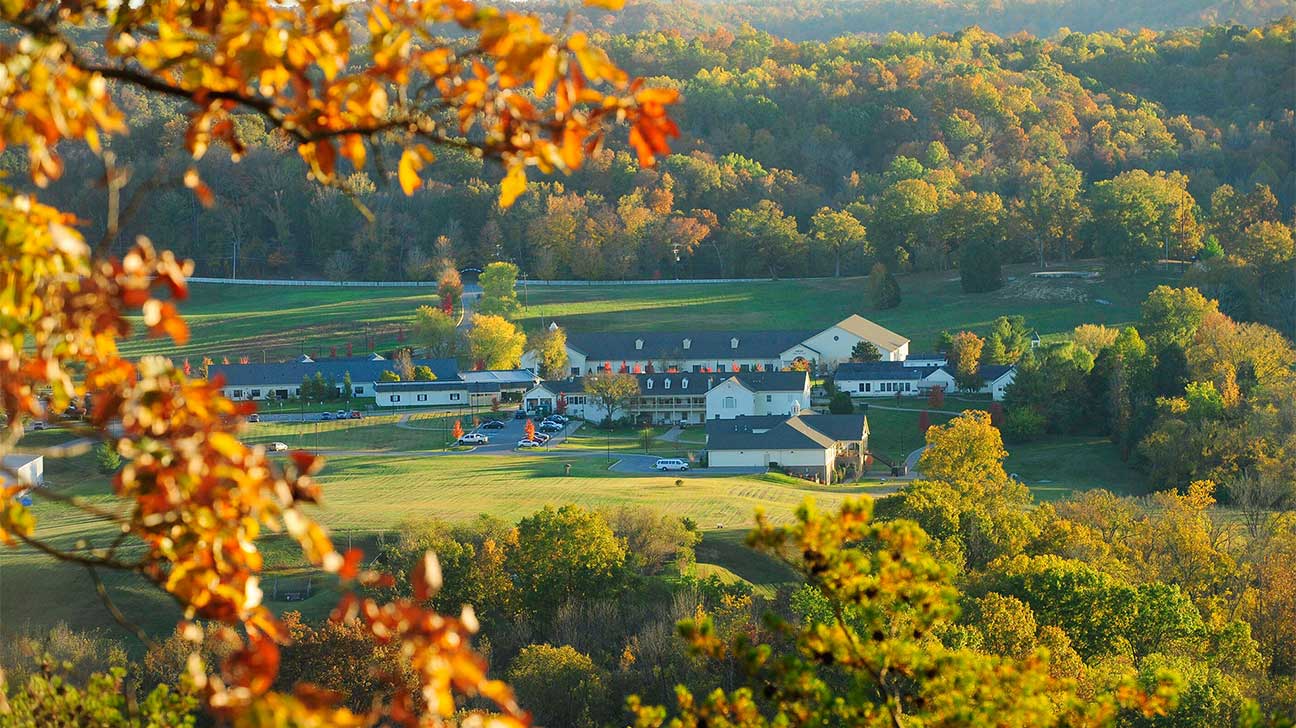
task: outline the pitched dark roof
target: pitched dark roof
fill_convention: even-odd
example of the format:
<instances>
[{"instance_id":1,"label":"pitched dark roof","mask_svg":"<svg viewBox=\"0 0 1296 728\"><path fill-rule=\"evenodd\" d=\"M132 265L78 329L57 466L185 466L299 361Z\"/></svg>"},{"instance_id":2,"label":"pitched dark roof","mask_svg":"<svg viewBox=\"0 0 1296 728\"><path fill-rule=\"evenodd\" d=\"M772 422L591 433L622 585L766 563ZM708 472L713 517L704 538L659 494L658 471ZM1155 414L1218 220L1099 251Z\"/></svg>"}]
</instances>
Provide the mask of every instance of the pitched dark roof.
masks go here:
<instances>
[{"instance_id":1,"label":"pitched dark roof","mask_svg":"<svg viewBox=\"0 0 1296 728\"><path fill-rule=\"evenodd\" d=\"M984 365L979 368L978 372L982 379L987 382L992 382L1002 376L1007 372L1015 368L1013 365Z\"/></svg>"},{"instance_id":2,"label":"pitched dark roof","mask_svg":"<svg viewBox=\"0 0 1296 728\"><path fill-rule=\"evenodd\" d=\"M416 393L421 392L450 391L467 391L471 393L496 393L501 391L500 383L492 381L465 381L457 379L450 380L395 382L378 382L374 384L375 391L380 392Z\"/></svg>"},{"instance_id":3,"label":"pitched dark roof","mask_svg":"<svg viewBox=\"0 0 1296 728\"><path fill-rule=\"evenodd\" d=\"M615 370L621 361L671 359L715 359L718 363L739 359L777 359L782 352L800 343L818 332L802 330L779 330L775 331L743 331L647 332L568 332L567 344L584 355L592 362L610 362ZM685 349L683 343L686 338L690 341L689 349ZM732 339L738 339L737 349L732 346ZM636 348L636 341L642 341L642 348Z\"/></svg>"},{"instance_id":4,"label":"pitched dark roof","mask_svg":"<svg viewBox=\"0 0 1296 728\"><path fill-rule=\"evenodd\" d=\"M918 352L908 354L906 361L913 361L917 360L924 361L936 361L947 362L949 357L945 354L940 352Z\"/></svg>"},{"instance_id":5,"label":"pitched dark roof","mask_svg":"<svg viewBox=\"0 0 1296 728\"><path fill-rule=\"evenodd\" d=\"M787 372L778 371L774 372L744 372L734 373L730 376L736 379L744 386L753 392L768 391L803 391L808 381L809 373L802 371L795 371ZM730 378L722 376L717 380L717 384Z\"/></svg>"},{"instance_id":6,"label":"pitched dark roof","mask_svg":"<svg viewBox=\"0 0 1296 728\"><path fill-rule=\"evenodd\" d=\"M867 379L886 380L921 380L937 369L937 366L905 366L904 362L892 361L880 361L876 362L847 362L839 365L834 376L835 380L863 380Z\"/></svg>"},{"instance_id":7,"label":"pitched dark roof","mask_svg":"<svg viewBox=\"0 0 1296 728\"><path fill-rule=\"evenodd\" d=\"M832 447L836 441L864 440L867 420L864 414L834 415L807 414L789 417L775 416L740 417L729 420L708 420L706 426L708 450L797 449Z\"/></svg>"},{"instance_id":8,"label":"pitched dark roof","mask_svg":"<svg viewBox=\"0 0 1296 728\"><path fill-rule=\"evenodd\" d=\"M226 386L261 386L298 384L306 377L313 377L317 372L340 383L349 371L353 382L377 382L383 371L397 371L397 365L394 360L382 359L372 359L368 357L332 358L314 360L304 357L292 362L213 365L209 368L209 378L223 377ZM451 359L414 359L414 366L429 366L439 380L458 380L457 361Z\"/></svg>"},{"instance_id":9,"label":"pitched dark roof","mask_svg":"<svg viewBox=\"0 0 1296 728\"><path fill-rule=\"evenodd\" d=\"M704 395L711 387L728 378L724 375L689 372L670 373L638 374L633 375L638 381L640 394L649 396L658 395L677 395L682 392L693 394ZM554 393L576 393L583 392L586 377L570 377L559 380L547 380L539 384Z\"/></svg>"}]
</instances>

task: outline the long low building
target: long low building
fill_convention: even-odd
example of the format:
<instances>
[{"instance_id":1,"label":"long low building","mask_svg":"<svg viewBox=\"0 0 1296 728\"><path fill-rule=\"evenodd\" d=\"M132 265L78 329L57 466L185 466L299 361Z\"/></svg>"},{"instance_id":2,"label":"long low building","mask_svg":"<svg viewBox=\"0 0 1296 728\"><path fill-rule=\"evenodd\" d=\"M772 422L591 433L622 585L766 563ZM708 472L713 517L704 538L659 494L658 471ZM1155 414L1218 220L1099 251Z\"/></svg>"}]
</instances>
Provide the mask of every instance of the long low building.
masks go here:
<instances>
[{"instance_id":1,"label":"long low building","mask_svg":"<svg viewBox=\"0 0 1296 728\"><path fill-rule=\"evenodd\" d=\"M729 420L708 420L706 427L708 467L777 467L791 474L825 483L837 482L839 470L848 478L857 477L864 472L868 448L869 430L867 418L864 414L816 414L808 413L789 417L775 416L740 417Z\"/></svg>"},{"instance_id":2,"label":"long low building","mask_svg":"<svg viewBox=\"0 0 1296 728\"><path fill-rule=\"evenodd\" d=\"M651 373L670 371L701 373L776 371L801 364L830 369L849 359L855 346L864 341L874 344L885 361L903 361L908 355L908 339L858 315L852 315L823 330L628 332L567 332L567 356L570 376L579 376L605 370ZM524 368L537 369L539 364L536 351L525 352L521 362Z\"/></svg>"},{"instance_id":3,"label":"long low building","mask_svg":"<svg viewBox=\"0 0 1296 728\"><path fill-rule=\"evenodd\" d=\"M810 408L810 381L806 371L792 372L751 372L732 374L683 373L636 374L638 393L613 413L612 419L628 418L655 424L699 424L706 420L770 414L787 416ZM548 413L564 409L567 414L599 423L608 417L606 410L599 398L586 393L586 377L572 377L567 379L541 382L523 395L523 406L529 410Z\"/></svg>"},{"instance_id":4,"label":"long low building","mask_svg":"<svg viewBox=\"0 0 1296 728\"><path fill-rule=\"evenodd\" d=\"M856 398L894 397L898 394L914 396L929 393L935 386L950 392L959 391L952 369L943 359L937 364L931 357L897 362L852 362L840 365L834 377L834 386ZM1014 381L1016 369L1010 365L982 365L978 371L980 385L971 392L991 395L994 401L1002 400L1008 386Z\"/></svg>"},{"instance_id":5,"label":"long low building","mask_svg":"<svg viewBox=\"0 0 1296 728\"><path fill-rule=\"evenodd\" d=\"M370 397L375 395L374 387L382 378L385 372L398 373L398 362L373 354L365 357L323 358L316 360L306 354L291 362L232 364L211 365L207 377L213 380L221 378L223 395L234 400L290 399L300 397L302 381L319 376L332 385L338 395L345 396L344 383L349 377L352 390L349 396ZM450 359L415 359L412 364L416 367L427 366L438 380L459 380L457 361Z\"/></svg>"}]
</instances>

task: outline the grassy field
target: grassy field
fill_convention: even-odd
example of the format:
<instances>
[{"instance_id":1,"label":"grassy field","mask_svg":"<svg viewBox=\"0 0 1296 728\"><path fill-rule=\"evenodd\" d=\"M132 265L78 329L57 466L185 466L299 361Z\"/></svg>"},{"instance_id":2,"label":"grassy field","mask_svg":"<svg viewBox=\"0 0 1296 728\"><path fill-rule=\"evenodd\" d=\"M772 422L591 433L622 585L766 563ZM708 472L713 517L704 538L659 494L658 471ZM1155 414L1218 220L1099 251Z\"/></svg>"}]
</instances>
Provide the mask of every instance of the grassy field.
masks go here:
<instances>
[{"instance_id":1,"label":"grassy field","mask_svg":"<svg viewBox=\"0 0 1296 728\"><path fill-rule=\"evenodd\" d=\"M849 495L869 492L869 487L819 488L798 480L776 476L743 476L687 479L683 487L674 486L675 477L625 477L607 471L603 457L557 456L334 457L320 476L326 500L313 514L333 531L340 543L370 544L407 518L436 517L455 521L487 513L514 520L548 505L575 503L590 508L640 504L696 520L704 530L733 531L734 537L708 537L707 544L722 543L699 560L763 585L773 578L760 558L739 546L738 537L751 524L755 508L764 507L775 520L788 519L797 505L811 495L827 508ZM60 620L86 628L112 627L110 617L93 597L85 570L58 564L28 549L5 551L0 572L0 624L51 624ZM102 545L111 534L100 523L65 505L39 499L34 507L39 535L65 548L80 540ZM174 623L177 613L166 600L134 576L105 575L113 599L130 614L138 615L146 628L157 632ZM90 455L47 462L47 475L65 493L82 496L96 506L112 508L105 477L97 473ZM267 595L275 589L302 589L308 577L293 546L273 536L267 538ZM333 601L326 581L316 579L310 600L272 603L276 609L300 609L313 616L323 616ZM573 465L570 477L563 474L566 463Z\"/></svg>"},{"instance_id":2,"label":"grassy field","mask_svg":"<svg viewBox=\"0 0 1296 728\"><path fill-rule=\"evenodd\" d=\"M1026 266L1008 268L1010 282L999 292L972 295L963 293L956 273L942 272L900 276L904 302L888 311L872 311L866 306L864 278L768 281L755 283L660 285L531 286L518 294L529 304L518 320L532 331L555 319L570 330L715 330L808 329L826 326L857 312L911 338L913 351L930 350L940 329L985 329L997 315L1021 314L1044 336L1059 336L1081 323L1125 324L1137 318L1137 306L1152 286L1176 280L1160 273L1106 274L1096 281L1032 279ZM366 337L373 337L379 350L396 346L415 308L430 301L431 288L374 288L255 287L219 284L193 284L190 299L180 305L194 334L189 344L178 349L157 340L133 339L122 346L127 354L163 353L195 359L247 356L255 361L285 358L306 352L328 355L332 346L343 356L348 342L356 355L366 350Z\"/></svg>"}]
</instances>

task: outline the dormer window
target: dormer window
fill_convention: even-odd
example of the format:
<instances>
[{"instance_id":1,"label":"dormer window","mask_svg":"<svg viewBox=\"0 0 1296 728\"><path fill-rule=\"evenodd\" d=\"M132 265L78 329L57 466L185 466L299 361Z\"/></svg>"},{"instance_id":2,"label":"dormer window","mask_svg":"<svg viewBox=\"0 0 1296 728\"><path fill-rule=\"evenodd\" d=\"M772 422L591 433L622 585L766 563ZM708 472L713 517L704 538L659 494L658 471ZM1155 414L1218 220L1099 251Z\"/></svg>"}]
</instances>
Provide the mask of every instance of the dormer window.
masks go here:
<instances>
[{"instance_id":1,"label":"dormer window","mask_svg":"<svg viewBox=\"0 0 1296 728\"><path fill-rule=\"evenodd\" d=\"M635 339L635 350L643 350L643 339Z\"/></svg>"},{"instance_id":2,"label":"dormer window","mask_svg":"<svg viewBox=\"0 0 1296 728\"><path fill-rule=\"evenodd\" d=\"M681 387L682 389L686 389L689 381L688 378L684 378L681 383Z\"/></svg>"},{"instance_id":3,"label":"dormer window","mask_svg":"<svg viewBox=\"0 0 1296 728\"><path fill-rule=\"evenodd\" d=\"M731 349L737 349L739 345L739 341L738 338L731 338Z\"/></svg>"},{"instance_id":4,"label":"dormer window","mask_svg":"<svg viewBox=\"0 0 1296 728\"><path fill-rule=\"evenodd\" d=\"M668 378L664 380L664 389L670 389L671 380Z\"/></svg>"},{"instance_id":5,"label":"dormer window","mask_svg":"<svg viewBox=\"0 0 1296 728\"><path fill-rule=\"evenodd\" d=\"M683 350L689 350L691 346L691 339L685 338L682 343Z\"/></svg>"},{"instance_id":6,"label":"dormer window","mask_svg":"<svg viewBox=\"0 0 1296 728\"><path fill-rule=\"evenodd\" d=\"M653 380L649 378L646 382L646 389L651 390L653 387Z\"/></svg>"}]
</instances>

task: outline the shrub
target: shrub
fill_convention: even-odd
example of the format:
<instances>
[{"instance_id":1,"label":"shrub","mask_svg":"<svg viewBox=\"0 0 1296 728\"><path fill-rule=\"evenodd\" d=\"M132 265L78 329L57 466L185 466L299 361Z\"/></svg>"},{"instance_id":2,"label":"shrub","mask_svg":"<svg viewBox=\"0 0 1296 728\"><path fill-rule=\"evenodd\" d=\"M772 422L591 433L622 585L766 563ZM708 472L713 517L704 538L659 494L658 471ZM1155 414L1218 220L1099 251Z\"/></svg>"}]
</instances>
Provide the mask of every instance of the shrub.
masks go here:
<instances>
[{"instance_id":1,"label":"shrub","mask_svg":"<svg viewBox=\"0 0 1296 728\"><path fill-rule=\"evenodd\" d=\"M1044 433L1045 427L1045 417L1029 407L1017 407L1007 412L1002 430L1005 437L1009 442L1028 442L1036 439Z\"/></svg>"},{"instance_id":2,"label":"shrub","mask_svg":"<svg viewBox=\"0 0 1296 728\"><path fill-rule=\"evenodd\" d=\"M829 405L829 409L832 414L851 414L854 410L854 406L848 393L839 391L832 396Z\"/></svg>"}]
</instances>

